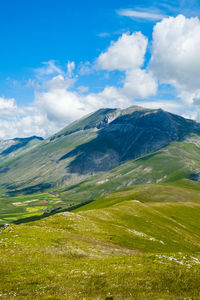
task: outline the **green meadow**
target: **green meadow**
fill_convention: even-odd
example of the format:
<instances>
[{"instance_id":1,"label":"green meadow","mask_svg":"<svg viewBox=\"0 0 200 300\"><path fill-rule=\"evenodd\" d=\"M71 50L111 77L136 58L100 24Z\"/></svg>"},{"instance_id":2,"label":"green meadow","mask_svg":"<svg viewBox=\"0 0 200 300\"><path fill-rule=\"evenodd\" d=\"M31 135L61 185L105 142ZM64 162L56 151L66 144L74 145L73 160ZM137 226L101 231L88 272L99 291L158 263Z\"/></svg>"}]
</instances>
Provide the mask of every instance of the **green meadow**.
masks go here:
<instances>
[{"instance_id":1,"label":"green meadow","mask_svg":"<svg viewBox=\"0 0 200 300\"><path fill-rule=\"evenodd\" d=\"M0 270L1 274L0 293L2 299L199 299L200 293L200 191L189 188L166 185L142 185L135 188L117 192L104 196L71 212L63 212L32 222L16 225L11 225L1 230L0 239Z\"/></svg>"}]
</instances>

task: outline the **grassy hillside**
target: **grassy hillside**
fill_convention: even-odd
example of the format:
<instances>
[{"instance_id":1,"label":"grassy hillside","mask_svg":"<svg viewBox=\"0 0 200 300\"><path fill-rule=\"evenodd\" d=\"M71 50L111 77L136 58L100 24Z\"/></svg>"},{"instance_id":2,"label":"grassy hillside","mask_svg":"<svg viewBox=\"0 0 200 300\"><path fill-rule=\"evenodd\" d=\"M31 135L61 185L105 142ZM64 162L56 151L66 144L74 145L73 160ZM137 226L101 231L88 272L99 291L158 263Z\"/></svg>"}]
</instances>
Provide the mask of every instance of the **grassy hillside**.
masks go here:
<instances>
[{"instance_id":1,"label":"grassy hillside","mask_svg":"<svg viewBox=\"0 0 200 300\"><path fill-rule=\"evenodd\" d=\"M155 152L135 160L132 160L108 172L102 174L98 174L83 182L73 186L67 187L59 192L63 201L93 200L105 195L114 192L112 191L125 190L135 188L139 185L144 184L150 185L154 184L161 185L165 184L176 187L185 187L194 190L200 190L200 183L193 178L193 175L200 173L200 149L197 143L199 142L199 137L194 136L192 140L191 139L184 142L172 143L164 148Z\"/></svg>"},{"instance_id":2,"label":"grassy hillside","mask_svg":"<svg viewBox=\"0 0 200 300\"><path fill-rule=\"evenodd\" d=\"M73 180L77 181L77 177L76 175L70 180L70 176L67 176L66 165L69 163L70 159L64 163L59 161L59 158L68 150L72 149L83 142L85 142L96 136L96 133L90 130L87 130L83 132L79 132L59 138L59 142L56 140L53 141L45 140L37 147L24 154L19 155L0 165L0 167L5 171L1 174L0 181L1 192L3 193L7 192L6 195L10 195L27 194L31 194L45 190L49 188L53 185L55 186L55 181L59 185L65 184L65 181L73 183ZM79 180L82 178L79 175Z\"/></svg>"},{"instance_id":3,"label":"grassy hillside","mask_svg":"<svg viewBox=\"0 0 200 300\"><path fill-rule=\"evenodd\" d=\"M59 207L60 203L62 202L58 195L54 193L39 193L41 194L37 194L28 196L18 196L14 197L0 198L0 224L11 223L16 220L26 218L37 215L38 216L50 211Z\"/></svg>"},{"instance_id":4,"label":"grassy hillside","mask_svg":"<svg viewBox=\"0 0 200 300\"><path fill-rule=\"evenodd\" d=\"M74 213L70 212L61 213L35 222L18 225L11 225L0 234L0 270L1 274L0 293L3 299L85 299L198 299L200 292L200 254L200 199L189 191L178 189L179 195L179 201L172 202L174 187L171 187L171 195L169 189L163 187L163 195L160 187L154 187L154 193L149 189L145 190L141 186L140 201L135 199L135 191L110 195L93 203L89 210ZM163 197L162 202L158 202L158 197ZM149 194L152 199L147 199Z\"/></svg>"},{"instance_id":5,"label":"grassy hillside","mask_svg":"<svg viewBox=\"0 0 200 300\"><path fill-rule=\"evenodd\" d=\"M0 161L1 163L6 161L18 155L19 154L27 152L27 150L28 150L38 145L43 139L43 138L35 136L30 136L32 137L24 138L17 138L6 140L0 140ZM3 173L4 173L2 168L0 168L0 172ZM5 172L5 167L4 170Z\"/></svg>"},{"instance_id":6,"label":"grassy hillside","mask_svg":"<svg viewBox=\"0 0 200 300\"><path fill-rule=\"evenodd\" d=\"M79 183L69 185L64 188L49 188L48 192L31 194L32 189L27 188L23 192L31 195L24 195L20 196L17 191L12 191L9 198L1 196L0 201L0 223L8 223L18 219L28 217L34 215L40 215L47 211L59 208L63 210L82 203L95 200L103 196L111 193L115 191L123 191L134 190L137 196L135 199L141 200L137 191L141 192L141 185L145 185L144 190L148 189L149 193L156 194L159 198L159 187L161 190L159 201L162 201L170 192L170 199L176 201L184 198L187 193L191 194L192 199L199 199L200 183L195 178L200 172L200 149L198 145L200 141L199 136L194 136L184 142L175 142L158 151L121 165L113 170L107 172L103 172L90 176L87 180L79 176ZM61 168L54 169L54 173L57 178L61 175ZM45 169L45 166L40 168L42 173ZM40 148L46 146L41 144ZM40 164L40 160L35 164ZM34 190L37 191L37 185ZM13 170L17 175L17 171ZM105 203L101 201L97 203ZM66 168L63 165L63 170Z\"/></svg>"},{"instance_id":7,"label":"grassy hillside","mask_svg":"<svg viewBox=\"0 0 200 300\"><path fill-rule=\"evenodd\" d=\"M97 209L107 208L114 205L131 200L139 201L141 203L166 203L180 203L178 202L185 203L200 203L200 190L197 190L189 188L166 184L148 184L144 185L140 185L117 192L112 193L99 198L94 201L90 203L80 207L74 210L75 212L86 211Z\"/></svg>"}]
</instances>

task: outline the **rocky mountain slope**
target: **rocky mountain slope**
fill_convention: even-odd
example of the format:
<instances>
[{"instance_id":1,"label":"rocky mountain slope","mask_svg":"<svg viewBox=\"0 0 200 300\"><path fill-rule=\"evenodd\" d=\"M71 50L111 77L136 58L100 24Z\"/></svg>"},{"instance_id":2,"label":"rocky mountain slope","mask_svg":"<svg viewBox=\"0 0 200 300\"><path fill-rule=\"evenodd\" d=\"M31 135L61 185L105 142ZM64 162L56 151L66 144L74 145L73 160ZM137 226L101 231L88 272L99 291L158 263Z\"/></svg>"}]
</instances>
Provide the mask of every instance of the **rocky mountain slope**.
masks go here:
<instances>
[{"instance_id":1,"label":"rocky mountain slope","mask_svg":"<svg viewBox=\"0 0 200 300\"><path fill-rule=\"evenodd\" d=\"M34 136L30 136L32 137L24 138L17 138L5 140L0 140L0 162L7 160L14 157L15 156L39 144L43 139L42 137Z\"/></svg>"},{"instance_id":2,"label":"rocky mountain slope","mask_svg":"<svg viewBox=\"0 0 200 300\"><path fill-rule=\"evenodd\" d=\"M0 183L1 192L16 191L23 193L32 193L44 190L48 188L75 184L95 174L106 172L126 162L160 149L175 141L180 142L185 140L194 135L198 137L200 134L200 125L198 123L164 111L160 109L154 110L134 106L127 109L101 109L71 124L58 133L47 139L39 143L39 145L29 150L25 153L20 153L13 158L5 162L0 163L1 172Z\"/></svg>"},{"instance_id":3,"label":"rocky mountain slope","mask_svg":"<svg viewBox=\"0 0 200 300\"><path fill-rule=\"evenodd\" d=\"M74 158L70 163L68 168L71 173L85 174L109 170L127 161L144 155L150 153L163 147L174 141L182 141L192 133L200 134L200 125L195 122L166 112L160 109L158 110L152 110L142 109L138 107L132 107L128 109L116 112L115 118L109 122L107 121L108 117L107 117L97 125L98 130L96 138L77 147L60 158L62 160Z\"/></svg>"}]
</instances>

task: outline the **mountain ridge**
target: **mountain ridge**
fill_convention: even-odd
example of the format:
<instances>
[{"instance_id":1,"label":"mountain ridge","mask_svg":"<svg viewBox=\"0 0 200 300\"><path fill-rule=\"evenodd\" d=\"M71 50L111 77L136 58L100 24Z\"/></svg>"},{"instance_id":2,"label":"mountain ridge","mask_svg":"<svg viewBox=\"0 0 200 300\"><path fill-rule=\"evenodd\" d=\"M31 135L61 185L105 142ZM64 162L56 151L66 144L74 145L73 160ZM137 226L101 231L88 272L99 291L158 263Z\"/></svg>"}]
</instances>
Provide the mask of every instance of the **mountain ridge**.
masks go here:
<instances>
[{"instance_id":1,"label":"mountain ridge","mask_svg":"<svg viewBox=\"0 0 200 300\"><path fill-rule=\"evenodd\" d=\"M18 154L35 146L41 141L44 140L42 137L34 136L29 136L31 137L20 138L16 137L16 138L4 140L0 140L0 161L11 158L12 157Z\"/></svg>"},{"instance_id":2,"label":"mountain ridge","mask_svg":"<svg viewBox=\"0 0 200 300\"><path fill-rule=\"evenodd\" d=\"M0 161L1 178L0 179L0 190L4 193L12 191L18 191L22 193L29 189L30 193L42 191L50 188L62 186L69 186L80 182L96 174L109 171L118 166L129 161L143 156L163 148L173 142L181 142L193 135L200 136L200 124L192 120L158 109L148 109L136 106L125 109L101 109L78 120L69 125L51 137L39 142L37 146L19 154L6 161Z\"/></svg>"}]
</instances>

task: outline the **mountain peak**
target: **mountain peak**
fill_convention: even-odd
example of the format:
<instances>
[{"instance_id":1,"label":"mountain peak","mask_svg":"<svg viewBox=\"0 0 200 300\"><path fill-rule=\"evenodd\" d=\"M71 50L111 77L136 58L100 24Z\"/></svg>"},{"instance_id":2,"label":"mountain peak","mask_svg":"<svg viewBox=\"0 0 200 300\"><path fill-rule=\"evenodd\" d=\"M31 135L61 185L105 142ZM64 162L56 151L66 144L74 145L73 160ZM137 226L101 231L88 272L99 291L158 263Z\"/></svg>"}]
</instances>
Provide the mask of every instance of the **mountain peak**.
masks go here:
<instances>
[{"instance_id":1,"label":"mountain peak","mask_svg":"<svg viewBox=\"0 0 200 300\"><path fill-rule=\"evenodd\" d=\"M31 192L45 189L50 186L55 185L73 184L96 173L110 170L124 163L161 149L174 141L178 142L183 141L190 136L195 134L200 136L200 124L196 122L165 111L161 109L148 109L137 106L133 106L125 109L114 109L108 108L101 109L78 120L69 125L53 136L47 139L17 156L15 160L10 160L6 167L2 165L2 171L7 175L0 178L0 187L5 185L5 180L7 189L18 189L23 192L27 191ZM15 145L9 149L11 155L17 153ZM7 178L13 178L9 187L7 182ZM34 141L34 137L30 137L33 139L26 145L30 145ZM20 145L22 142L18 140L14 142ZM22 175L15 177L16 172Z\"/></svg>"},{"instance_id":2,"label":"mountain peak","mask_svg":"<svg viewBox=\"0 0 200 300\"><path fill-rule=\"evenodd\" d=\"M134 159L159 149L174 141L182 141L192 133L200 134L200 126L195 122L167 112L161 109L148 109L137 106L133 106L126 109L115 110L110 121L106 120L110 117L105 115L97 127L98 131L96 137L90 141L77 147L60 158L62 161L75 157L69 165L69 171L75 173L86 174L92 172L105 171L115 167L122 163L132 159ZM100 112L98 111L90 117L95 117Z\"/></svg>"}]
</instances>

